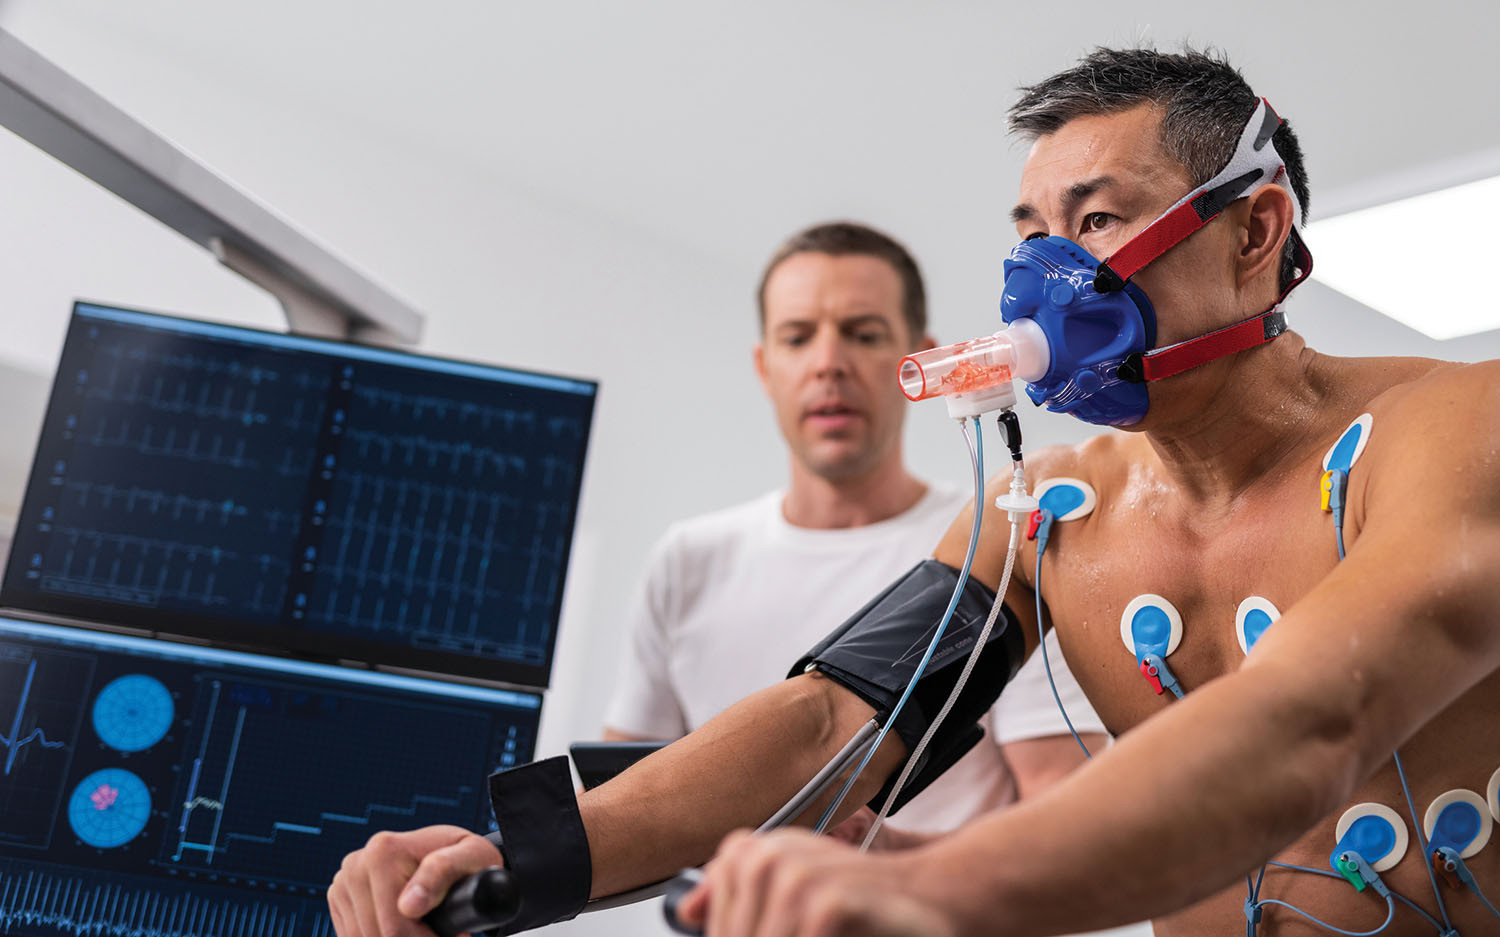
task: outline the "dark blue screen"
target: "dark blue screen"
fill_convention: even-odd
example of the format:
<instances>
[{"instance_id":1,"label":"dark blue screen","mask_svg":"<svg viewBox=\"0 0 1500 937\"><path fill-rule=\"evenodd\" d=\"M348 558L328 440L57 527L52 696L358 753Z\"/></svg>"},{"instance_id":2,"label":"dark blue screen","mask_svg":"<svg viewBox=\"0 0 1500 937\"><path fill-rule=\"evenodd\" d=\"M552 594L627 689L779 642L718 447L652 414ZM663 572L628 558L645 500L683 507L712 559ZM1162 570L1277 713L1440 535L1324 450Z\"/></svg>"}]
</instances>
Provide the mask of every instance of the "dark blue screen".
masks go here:
<instances>
[{"instance_id":1,"label":"dark blue screen","mask_svg":"<svg viewBox=\"0 0 1500 937\"><path fill-rule=\"evenodd\" d=\"M540 686L548 681L596 387L584 381L79 303L69 330L0 596L10 606L315 659L347 660Z\"/></svg>"},{"instance_id":2,"label":"dark blue screen","mask_svg":"<svg viewBox=\"0 0 1500 937\"><path fill-rule=\"evenodd\" d=\"M531 760L540 708L540 696L0 619L0 933L44 937L324 937L331 933L323 895L344 854L364 843L373 832L447 823L481 831L492 826L483 780L494 769Z\"/></svg>"}]
</instances>

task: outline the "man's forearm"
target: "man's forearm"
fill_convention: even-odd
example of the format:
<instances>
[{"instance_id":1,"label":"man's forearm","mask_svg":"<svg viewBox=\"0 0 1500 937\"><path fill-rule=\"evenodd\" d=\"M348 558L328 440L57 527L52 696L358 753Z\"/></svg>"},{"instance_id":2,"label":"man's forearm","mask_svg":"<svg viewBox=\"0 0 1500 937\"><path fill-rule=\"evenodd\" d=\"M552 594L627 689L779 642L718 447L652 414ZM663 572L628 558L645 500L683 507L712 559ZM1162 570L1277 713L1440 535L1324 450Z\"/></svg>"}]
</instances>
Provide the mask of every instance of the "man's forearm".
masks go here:
<instances>
[{"instance_id":1,"label":"man's forearm","mask_svg":"<svg viewBox=\"0 0 1500 937\"><path fill-rule=\"evenodd\" d=\"M1098 929L1164 913L1211 896L1251 866L1275 853L1339 803L1376 762L1361 757L1356 739L1340 730L1338 714L1291 708L1272 682L1227 678L1196 690L1194 696L1126 735L1105 754L1040 796L989 816L913 854L913 883L923 898L954 913L962 933L1048 933ZM1205 740L1169 763L1158 757L1177 737ZM1264 718L1245 721L1234 716L1247 710L1264 713ZM1235 724L1234 734L1214 729Z\"/></svg>"},{"instance_id":2,"label":"man's forearm","mask_svg":"<svg viewBox=\"0 0 1500 937\"><path fill-rule=\"evenodd\" d=\"M809 674L782 682L742 700L693 733L645 759L615 779L581 795L579 804L588 838L593 867L592 896L612 894L667 877L684 867L706 861L727 831L759 825L798 791L874 713L869 705L821 675ZM842 807L840 819L871 798L906 753L903 742L892 732ZM833 791L801 815L803 825L815 822Z\"/></svg>"}]
</instances>

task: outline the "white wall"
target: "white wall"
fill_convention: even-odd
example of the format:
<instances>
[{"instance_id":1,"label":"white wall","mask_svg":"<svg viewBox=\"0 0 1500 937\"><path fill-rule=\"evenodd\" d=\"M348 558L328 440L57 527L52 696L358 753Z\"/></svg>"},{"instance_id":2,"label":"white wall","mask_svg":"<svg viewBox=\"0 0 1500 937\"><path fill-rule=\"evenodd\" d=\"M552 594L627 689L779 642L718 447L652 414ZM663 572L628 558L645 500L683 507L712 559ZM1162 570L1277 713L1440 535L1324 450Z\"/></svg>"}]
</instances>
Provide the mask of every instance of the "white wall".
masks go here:
<instances>
[{"instance_id":1,"label":"white wall","mask_svg":"<svg viewBox=\"0 0 1500 937\"><path fill-rule=\"evenodd\" d=\"M938 337L951 340L994 327L1000 260L1012 239L1002 218L1019 157L999 132L1009 87L1063 65L1093 41L1131 40L1147 21L1122 15L1065 38L1053 13L1030 21L974 11L917 17L883 4L861 19L849 5L777 7L746 37L683 4L667 19L601 9L533 24L476 5L282 4L237 7L159 2L126 5L0 0L0 24L189 148L428 313L427 351L599 378L602 384L552 690L543 723L540 755L596 733L621 643L619 624L649 545L670 520L753 495L782 479L782 449L749 367L758 268L780 237L811 221L847 215L885 226L908 241L928 270ZM275 305L192 246L3 131L0 136L0 439L0 527L14 511L69 306L76 297L265 326L280 322ZM1498 336L1436 344L1313 283L1292 305L1293 324L1320 346L1355 353L1419 353L1466 359L1500 355ZM1154 35L1212 37L1257 65L1281 108L1295 115L1297 94L1326 95L1270 50L1289 22L1231 11L1215 26L1199 4L1165 4ZM909 457L921 475L964 483L967 463L955 430L935 405L911 413ZM1030 444L1080 438L1074 423L1025 410ZM646 909L567 926L572 933L631 933L656 913ZM1413 111L1378 101L1353 115L1329 108L1357 134L1372 122L1409 120ZM477 87L462 54L518 63L493 88ZM1473 116L1447 142L1469 148L1500 142L1500 131ZM1334 47L1349 21L1340 15L1295 38L1302 48ZM1341 149L1324 163L1310 144L1309 161L1350 174L1369 170ZM1407 140L1379 152L1411 163L1422 150ZM1328 125L1308 120L1309 141L1333 150ZM452 48L463 30L489 33Z\"/></svg>"}]
</instances>

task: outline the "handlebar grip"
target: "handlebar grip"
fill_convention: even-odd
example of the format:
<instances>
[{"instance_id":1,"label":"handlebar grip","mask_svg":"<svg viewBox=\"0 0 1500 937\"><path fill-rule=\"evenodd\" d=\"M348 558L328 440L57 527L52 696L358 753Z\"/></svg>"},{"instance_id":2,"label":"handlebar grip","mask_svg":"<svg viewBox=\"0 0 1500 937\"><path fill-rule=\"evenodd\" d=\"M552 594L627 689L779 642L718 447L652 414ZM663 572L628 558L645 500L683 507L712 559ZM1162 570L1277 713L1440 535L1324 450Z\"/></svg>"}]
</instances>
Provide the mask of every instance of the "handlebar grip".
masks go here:
<instances>
[{"instance_id":1,"label":"handlebar grip","mask_svg":"<svg viewBox=\"0 0 1500 937\"><path fill-rule=\"evenodd\" d=\"M667 924L675 932L693 937L702 937L704 930L684 924L677 916L678 905L685 896L701 882L702 876L701 870L695 868L685 870L668 882L664 889L663 913Z\"/></svg>"},{"instance_id":2,"label":"handlebar grip","mask_svg":"<svg viewBox=\"0 0 1500 937\"><path fill-rule=\"evenodd\" d=\"M460 934L469 933L473 934L509 923L518 913L519 901L513 878L506 870L494 865L458 881L439 904L423 918L423 922L440 937L455 937Z\"/></svg>"}]
</instances>

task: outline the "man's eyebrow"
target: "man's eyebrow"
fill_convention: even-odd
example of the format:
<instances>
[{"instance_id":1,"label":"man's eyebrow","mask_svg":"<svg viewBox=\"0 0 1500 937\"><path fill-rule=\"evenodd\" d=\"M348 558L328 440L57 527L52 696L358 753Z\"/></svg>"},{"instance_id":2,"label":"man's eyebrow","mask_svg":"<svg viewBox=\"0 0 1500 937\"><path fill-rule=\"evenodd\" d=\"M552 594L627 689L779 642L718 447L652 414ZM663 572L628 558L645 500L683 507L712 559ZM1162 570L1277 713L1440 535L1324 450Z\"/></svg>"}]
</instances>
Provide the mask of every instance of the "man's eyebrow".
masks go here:
<instances>
[{"instance_id":1,"label":"man's eyebrow","mask_svg":"<svg viewBox=\"0 0 1500 937\"><path fill-rule=\"evenodd\" d=\"M885 317L877 313L866 313L851 316L839 320L839 325L843 328L853 328L871 325L878 325L888 330L890 324Z\"/></svg>"},{"instance_id":2,"label":"man's eyebrow","mask_svg":"<svg viewBox=\"0 0 1500 937\"><path fill-rule=\"evenodd\" d=\"M1065 190L1061 198L1062 208L1065 215L1070 215L1077 205L1101 189L1113 186L1117 183L1114 177L1105 175L1077 183Z\"/></svg>"},{"instance_id":3,"label":"man's eyebrow","mask_svg":"<svg viewBox=\"0 0 1500 937\"><path fill-rule=\"evenodd\" d=\"M1115 185L1117 181L1114 177L1105 175L1076 183L1062 193L1061 204L1064 214L1070 214L1078 204L1099 190ZM1036 214L1035 208L1030 203L1020 203L1010 210L1010 219L1014 225L1032 219Z\"/></svg>"}]
</instances>

